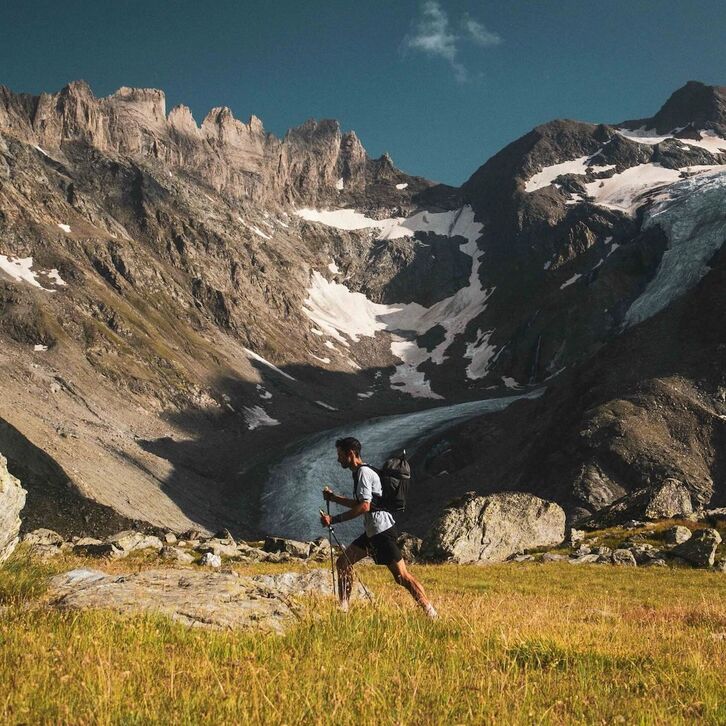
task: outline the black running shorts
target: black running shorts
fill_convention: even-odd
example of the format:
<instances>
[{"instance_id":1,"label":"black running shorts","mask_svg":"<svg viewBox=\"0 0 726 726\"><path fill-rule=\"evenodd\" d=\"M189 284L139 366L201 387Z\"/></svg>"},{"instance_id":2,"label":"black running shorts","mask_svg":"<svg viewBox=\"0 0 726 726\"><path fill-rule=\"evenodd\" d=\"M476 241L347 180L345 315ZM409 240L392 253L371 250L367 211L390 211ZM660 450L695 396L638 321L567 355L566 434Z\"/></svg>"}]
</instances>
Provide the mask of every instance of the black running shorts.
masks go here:
<instances>
[{"instance_id":1,"label":"black running shorts","mask_svg":"<svg viewBox=\"0 0 726 726\"><path fill-rule=\"evenodd\" d=\"M395 525L386 530L369 538L365 532L353 541L353 545L365 551L373 558L375 563L381 565L387 565L394 564L402 559L402 554L397 544L397 540L400 535Z\"/></svg>"}]
</instances>

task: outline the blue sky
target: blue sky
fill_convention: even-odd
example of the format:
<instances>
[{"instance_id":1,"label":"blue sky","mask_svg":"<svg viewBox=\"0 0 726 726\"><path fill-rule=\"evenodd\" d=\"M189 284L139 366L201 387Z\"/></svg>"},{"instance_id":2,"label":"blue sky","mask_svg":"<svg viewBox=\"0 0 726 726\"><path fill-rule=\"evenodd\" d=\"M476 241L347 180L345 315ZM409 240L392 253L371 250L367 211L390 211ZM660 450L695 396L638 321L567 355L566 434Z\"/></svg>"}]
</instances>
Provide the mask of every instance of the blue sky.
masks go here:
<instances>
[{"instance_id":1,"label":"blue sky","mask_svg":"<svg viewBox=\"0 0 726 726\"><path fill-rule=\"evenodd\" d=\"M525 0L505 2L382 0L311 0L256 2L171 2L6 0L0 7L0 83L20 92L56 91L71 80L85 78L99 97L123 85L160 88L167 93L167 110L179 102L190 106L198 123L212 106L227 105L244 121L251 113L261 117L267 130L279 135L308 118L337 118L344 129L355 129L372 157L388 151L402 170L458 186L492 154L539 123L558 117L610 122L652 115L674 90L691 79L726 86L726 3L722 0Z\"/></svg>"}]
</instances>

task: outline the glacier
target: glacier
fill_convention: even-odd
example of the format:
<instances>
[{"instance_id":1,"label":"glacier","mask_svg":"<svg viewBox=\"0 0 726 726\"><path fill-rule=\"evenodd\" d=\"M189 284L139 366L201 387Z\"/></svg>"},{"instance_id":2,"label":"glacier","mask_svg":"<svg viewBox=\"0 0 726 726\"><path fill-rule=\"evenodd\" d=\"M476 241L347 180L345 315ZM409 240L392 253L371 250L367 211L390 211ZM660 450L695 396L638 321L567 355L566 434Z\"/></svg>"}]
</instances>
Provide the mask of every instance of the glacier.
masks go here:
<instances>
[{"instance_id":1,"label":"glacier","mask_svg":"<svg viewBox=\"0 0 726 726\"><path fill-rule=\"evenodd\" d=\"M697 284L709 270L708 261L726 240L726 169L699 175L672 184L644 214L643 230L659 225L668 238L668 247L664 253L654 277L643 292L631 305L625 316L623 327L628 327L646 320L665 308L675 299Z\"/></svg>"}]
</instances>

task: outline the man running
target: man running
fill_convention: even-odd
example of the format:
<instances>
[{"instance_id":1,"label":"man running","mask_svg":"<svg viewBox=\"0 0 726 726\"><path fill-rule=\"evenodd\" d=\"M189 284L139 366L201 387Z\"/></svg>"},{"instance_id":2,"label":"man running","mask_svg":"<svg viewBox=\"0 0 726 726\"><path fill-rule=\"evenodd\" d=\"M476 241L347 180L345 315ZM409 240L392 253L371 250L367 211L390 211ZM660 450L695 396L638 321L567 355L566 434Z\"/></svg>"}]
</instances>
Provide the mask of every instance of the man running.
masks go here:
<instances>
[{"instance_id":1,"label":"man running","mask_svg":"<svg viewBox=\"0 0 726 726\"><path fill-rule=\"evenodd\" d=\"M351 470L354 483L354 498L350 499L334 493L327 486L323 491L324 499L348 508L347 512L331 517L321 512L321 524L326 527L364 515L364 533L353 542L337 560L338 588L341 609L347 611L352 585L352 565L370 555L378 565L387 565L397 583L406 588L429 618L434 619L438 616L419 582L407 569L397 542L399 535L392 513L382 510L372 510L371 506L374 495L382 495L382 487L378 474L361 460L361 443L353 437L336 440L337 458L342 468Z\"/></svg>"}]
</instances>

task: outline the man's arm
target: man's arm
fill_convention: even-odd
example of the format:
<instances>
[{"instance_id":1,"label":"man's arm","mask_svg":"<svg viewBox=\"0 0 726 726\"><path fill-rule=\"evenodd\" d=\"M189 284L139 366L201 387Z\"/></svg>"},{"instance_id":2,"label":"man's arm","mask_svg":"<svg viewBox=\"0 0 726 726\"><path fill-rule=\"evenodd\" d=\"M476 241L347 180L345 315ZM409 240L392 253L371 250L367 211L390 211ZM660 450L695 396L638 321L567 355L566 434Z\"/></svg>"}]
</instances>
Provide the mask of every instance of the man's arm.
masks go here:
<instances>
[{"instance_id":1,"label":"man's arm","mask_svg":"<svg viewBox=\"0 0 726 726\"><path fill-rule=\"evenodd\" d=\"M321 523L325 526L351 520L369 511L370 509L370 501L364 501L362 502L354 502L354 504L347 512L331 517L321 512Z\"/></svg>"},{"instance_id":2,"label":"man's arm","mask_svg":"<svg viewBox=\"0 0 726 726\"><path fill-rule=\"evenodd\" d=\"M323 495L325 500L344 506L350 509L356 506L359 503L354 499L350 499L334 493L327 486L323 491Z\"/></svg>"}]
</instances>

